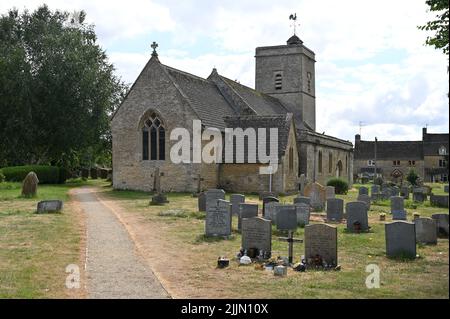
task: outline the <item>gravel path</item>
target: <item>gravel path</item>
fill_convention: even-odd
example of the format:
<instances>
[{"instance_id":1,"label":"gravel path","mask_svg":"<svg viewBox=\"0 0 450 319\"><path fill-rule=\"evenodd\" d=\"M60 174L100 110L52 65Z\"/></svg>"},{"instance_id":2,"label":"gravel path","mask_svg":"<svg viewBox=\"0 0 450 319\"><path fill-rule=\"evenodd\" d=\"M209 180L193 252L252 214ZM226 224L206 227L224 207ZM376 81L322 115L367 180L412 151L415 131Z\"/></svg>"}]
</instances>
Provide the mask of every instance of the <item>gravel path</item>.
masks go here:
<instances>
[{"instance_id":1,"label":"gravel path","mask_svg":"<svg viewBox=\"0 0 450 319\"><path fill-rule=\"evenodd\" d=\"M81 188L74 191L74 200L79 202L80 206L86 214L87 239L86 266L87 290L89 298L150 298L154 299L169 298L167 293L153 273L138 254L134 243L123 226L111 210L104 205L94 194L95 190L88 188Z\"/></svg>"}]
</instances>

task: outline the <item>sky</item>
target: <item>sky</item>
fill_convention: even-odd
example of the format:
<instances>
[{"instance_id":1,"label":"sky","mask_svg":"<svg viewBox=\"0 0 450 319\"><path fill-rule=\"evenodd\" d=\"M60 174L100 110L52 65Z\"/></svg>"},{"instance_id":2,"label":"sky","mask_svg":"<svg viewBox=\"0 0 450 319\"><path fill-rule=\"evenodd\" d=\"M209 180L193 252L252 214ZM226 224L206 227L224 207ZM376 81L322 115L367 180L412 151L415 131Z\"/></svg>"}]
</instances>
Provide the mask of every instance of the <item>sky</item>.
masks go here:
<instances>
[{"instance_id":1,"label":"sky","mask_svg":"<svg viewBox=\"0 0 450 319\"><path fill-rule=\"evenodd\" d=\"M1 0L0 13L4 14L13 7L32 10L46 2L50 8L70 11L83 10L87 13L87 21L93 24L100 44L116 68L117 74L127 83L133 83L151 55L150 44L157 41L159 58L162 63L206 78L214 67L223 75L254 88L255 48L259 46L282 45L293 33L292 23L289 19L290 13L297 13L298 21L297 34L316 55L316 131L354 142L354 135L361 132L362 140L420 140L424 125L432 133L449 132L447 56L440 51L424 45L428 33L417 28L435 17L435 13L429 12L424 0L339 0L242 0L238 1L220 0L129 0L125 1L91 0L58 1L54 0Z\"/></svg>"}]
</instances>

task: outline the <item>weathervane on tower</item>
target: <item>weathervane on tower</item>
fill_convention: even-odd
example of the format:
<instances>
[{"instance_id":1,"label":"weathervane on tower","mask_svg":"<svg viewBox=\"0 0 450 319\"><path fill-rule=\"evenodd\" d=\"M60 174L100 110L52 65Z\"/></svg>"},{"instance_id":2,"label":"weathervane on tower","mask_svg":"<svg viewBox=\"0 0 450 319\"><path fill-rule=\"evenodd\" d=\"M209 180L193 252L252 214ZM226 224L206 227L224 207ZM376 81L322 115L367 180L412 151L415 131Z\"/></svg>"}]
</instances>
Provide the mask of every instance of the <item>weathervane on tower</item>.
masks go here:
<instances>
[{"instance_id":1,"label":"weathervane on tower","mask_svg":"<svg viewBox=\"0 0 450 319\"><path fill-rule=\"evenodd\" d=\"M289 20L293 20L293 23L294 35L296 35L296 27L301 25L299 24L297 24L297 15L295 12L293 15L292 13L289 17Z\"/></svg>"},{"instance_id":2,"label":"weathervane on tower","mask_svg":"<svg viewBox=\"0 0 450 319\"><path fill-rule=\"evenodd\" d=\"M152 57L157 57L158 55L157 51L156 53L156 47L157 49L158 45L154 40L152 44L151 45L152 50L153 48Z\"/></svg>"}]
</instances>

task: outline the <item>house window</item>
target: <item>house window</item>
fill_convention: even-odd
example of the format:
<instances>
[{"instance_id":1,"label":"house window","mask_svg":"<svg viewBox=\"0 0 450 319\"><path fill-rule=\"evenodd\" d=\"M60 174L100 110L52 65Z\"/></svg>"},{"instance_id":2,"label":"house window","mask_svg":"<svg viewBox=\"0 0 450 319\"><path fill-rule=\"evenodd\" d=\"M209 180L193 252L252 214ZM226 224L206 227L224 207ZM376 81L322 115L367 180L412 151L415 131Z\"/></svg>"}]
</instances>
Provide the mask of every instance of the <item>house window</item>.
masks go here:
<instances>
[{"instance_id":1,"label":"house window","mask_svg":"<svg viewBox=\"0 0 450 319\"><path fill-rule=\"evenodd\" d=\"M162 120L153 112L150 117L146 120L142 129L142 156L143 160L165 160L165 129Z\"/></svg>"},{"instance_id":2,"label":"house window","mask_svg":"<svg viewBox=\"0 0 450 319\"><path fill-rule=\"evenodd\" d=\"M322 153L323 152L319 151L318 158L318 172L321 173L322 173Z\"/></svg>"},{"instance_id":3,"label":"house window","mask_svg":"<svg viewBox=\"0 0 450 319\"><path fill-rule=\"evenodd\" d=\"M375 165L375 161L373 160L368 160L368 163L367 163L369 167L374 167Z\"/></svg>"},{"instance_id":4,"label":"house window","mask_svg":"<svg viewBox=\"0 0 450 319\"><path fill-rule=\"evenodd\" d=\"M292 172L294 167L294 154L292 146L289 150L289 171Z\"/></svg>"},{"instance_id":5,"label":"house window","mask_svg":"<svg viewBox=\"0 0 450 319\"><path fill-rule=\"evenodd\" d=\"M283 75L282 72L275 72L274 75L274 82L275 90L282 90L282 80Z\"/></svg>"},{"instance_id":6,"label":"house window","mask_svg":"<svg viewBox=\"0 0 450 319\"><path fill-rule=\"evenodd\" d=\"M409 166L415 166L416 165L416 161L414 160L409 160L408 163Z\"/></svg>"},{"instance_id":7,"label":"house window","mask_svg":"<svg viewBox=\"0 0 450 319\"><path fill-rule=\"evenodd\" d=\"M443 155L441 156L447 155L447 151L446 147L442 146L439 148L439 155Z\"/></svg>"},{"instance_id":8,"label":"house window","mask_svg":"<svg viewBox=\"0 0 450 319\"><path fill-rule=\"evenodd\" d=\"M400 166L400 160L394 160L393 162L393 166Z\"/></svg>"},{"instance_id":9,"label":"house window","mask_svg":"<svg viewBox=\"0 0 450 319\"><path fill-rule=\"evenodd\" d=\"M333 170L333 160L332 153L329 153L329 173L331 174Z\"/></svg>"},{"instance_id":10,"label":"house window","mask_svg":"<svg viewBox=\"0 0 450 319\"><path fill-rule=\"evenodd\" d=\"M443 159L440 159L439 162L439 167L442 168L446 168L447 166L447 161Z\"/></svg>"}]
</instances>

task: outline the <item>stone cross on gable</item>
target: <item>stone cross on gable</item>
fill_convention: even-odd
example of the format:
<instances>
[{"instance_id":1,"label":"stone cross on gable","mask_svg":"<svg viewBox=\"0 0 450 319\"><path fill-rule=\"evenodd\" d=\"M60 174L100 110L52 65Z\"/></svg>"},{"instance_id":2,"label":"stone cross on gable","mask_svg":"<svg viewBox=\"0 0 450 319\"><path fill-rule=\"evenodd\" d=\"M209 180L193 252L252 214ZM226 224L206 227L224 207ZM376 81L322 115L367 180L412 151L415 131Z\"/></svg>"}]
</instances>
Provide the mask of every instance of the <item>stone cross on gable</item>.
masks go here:
<instances>
[{"instance_id":1,"label":"stone cross on gable","mask_svg":"<svg viewBox=\"0 0 450 319\"><path fill-rule=\"evenodd\" d=\"M152 50L153 48L152 56L157 57L158 55L156 51L156 49L158 46L158 44L154 41L151 45Z\"/></svg>"},{"instance_id":2,"label":"stone cross on gable","mask_svg":"<svg viewBox=\"0 0 450 319\"><path fill-rule=\"evenodd\" d=\"M278 240L281 241L288 242L288 259L290 264L294 263L293 262L293 244L296 243L303 243L303 241L302 239L298 239L293 237L293 232L294 231L290 230L288 232L288 237L279 237Z\"/></svg>"}]
</instances>

